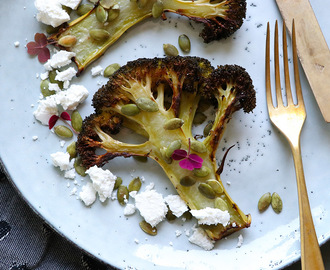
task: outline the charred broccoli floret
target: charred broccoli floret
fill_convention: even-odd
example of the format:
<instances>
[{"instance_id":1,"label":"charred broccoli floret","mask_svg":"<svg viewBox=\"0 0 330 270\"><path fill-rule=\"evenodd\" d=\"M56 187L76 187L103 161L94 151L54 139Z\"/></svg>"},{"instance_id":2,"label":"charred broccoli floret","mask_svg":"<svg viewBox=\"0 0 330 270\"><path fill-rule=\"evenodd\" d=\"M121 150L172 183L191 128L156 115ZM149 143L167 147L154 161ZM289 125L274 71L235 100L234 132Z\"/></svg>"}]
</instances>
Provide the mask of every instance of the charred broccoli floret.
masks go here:
<instances>
[{"instance_id":1,"label":"charred broccoli floret","mask_svg":"<svg viewBox=\"0 0 330 270\"><path fill-rule=\"evenodd\" d=\"M240 28L246 13L246 0L145 0L118 0L113 2L113 6L104 10L109 13L103 13L103 18L108 19L104 21L97 18L97 10L102 7L102 1L97 5L91 11L58 30L58 32L49 37L49 41L55 43L59 46L75 53L75 61L81 73L86 66L99 57L128 29L142 20L149 17L153 16L153 7L156 3L159 9L161 7L161 18L166 19L165 12L170 12L185 16L190 19L204 24L204 28L200 35L207 42L226 38Z\"/></svg>"},{"instance_id":2,"label":"charred broccoli floret","mask_svg":"<svg viewBox=\"0 0 330 270\"><path fill-rule=\"evenodd\" d=\"M222 200L231 217L228 225L203 225L204 229L212 239L219 239L233 232L249 226L251 221L250 216L243 213L232 200L226 192L218 174L215 153L225 127L233 112L242 108L245 112L250 112L255 106L255 93L251 79L246 71L241 67L234 65L219 66L215 70L206 59L195 57L177 57L141 59L133 61L122 67L109 79L108 83L97 91L92 99L95 113L85 119L83 124L83 128L78 137L77 149L84 165L88 168L95 165L101 166L115 157L145 156L153 159L159 163L180 195L186 202L190 209L203 209L207 207L216 207L216 200ZM214 124L208 136L202 141L195 139L192 133L193 120L198 106L209 102L216 107L216 111ZM192 171L182 168L177 161L172 159L173 143L177 145L174 149L190 150L190 146L197 145L194 149L192 146L190 151L203 159L203 167L208 173L202 172L197 169ZM114 139L112 135L118 133L122 125L131 129L137 133L146 137L146 141L141 144L132 144L124 143ZM216 181L217 189L206 193L201 190L201 185L208 188L209 179ZM99 153L98 149L103 149L103 153ZM174 123L170 128L166 125Z\"/></svg>"}]
</instances>

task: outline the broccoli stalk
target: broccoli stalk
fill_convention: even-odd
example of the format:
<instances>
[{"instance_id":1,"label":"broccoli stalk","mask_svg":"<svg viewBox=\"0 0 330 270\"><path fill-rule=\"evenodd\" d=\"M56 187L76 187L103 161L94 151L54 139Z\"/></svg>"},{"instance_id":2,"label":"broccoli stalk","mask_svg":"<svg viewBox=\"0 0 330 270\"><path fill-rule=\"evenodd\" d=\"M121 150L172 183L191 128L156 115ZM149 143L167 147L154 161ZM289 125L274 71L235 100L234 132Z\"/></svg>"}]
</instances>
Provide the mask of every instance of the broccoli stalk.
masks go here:
<instances>
[{"instance_id":1,"label":"broccoli stalk","mask_svg":"<svg viewBox=\"0 0 330 270\"><path fill-rule=\"evenodd\" d=\"M59 29L58 32L49 37L49 41L56 44L61 47L61 39L67 36L75 37L76 42L62 48L66 49L75 53L75 61L78 67L80 73L92 62L98 58L128 29L142 20L152 16L152 9L156 0L143 1L117 0L119 8L119 14L116 18L105 23L98 21L96 14L97 6L88 13L73 21L69 24ZM246 0L225 0L221 1L199 0L194 1L172 0L162 0L161 4L163 7L162 18L166 19L165 12L170 12L179 14L187 17L193 20L204 24L204 28L201 35L205 42L226 38L240 28L245 17L246 9ZM108 35L97 40L90 36L90 30L101 29L107 31ZM144 3L141 7L142 2Z\"/></svg>"},{"instance_id":2,"label":"broccoli stalk","mask_svg":"<svg viewBox=\"0 0 330 270\"><path fill-rule=\"evenodd\" d=\"M246 112L250 112L255 106L255 93L250 77L244 69L238 66L231 65L223 66L214 69L207 60L195 57L179 57L173 57L135 60L122 67L109 79L108 83L97 91L92 99L95 113L85 119L82 130L78 137L77 149L84 165L88 168L95 165L102 166L108 161L118 156L128 157L133 156L147 156L157 161L167 175L179 194L186 202L190 209L202 209L208 207L214 208L216 198L222 198L231 217L228 225L202 226L212 239L219 239L233 232L249 226L251 221L250 216L243 213L229 196L225 190L218 174L215 153L225 127L233 112L242 108ZM211 170L209 174L203 177L195 175L193 171L182 168L177 161L168 156L166 151L173 141L181 141L181 149L188 151L190 147L196 140L191 133L192 123L197 109L200 102L208 102L216 107L216 114L214 124L208 136L201 143L206 149L190 149L192 153L196 154L203 159L203 165ZM111 135L119 132L121 124L146 137L146 142L139 144L127 144L114 139ZM211 198L200 192L199 185L210 179L214 179L219 183L223 192L217 193ZM164 128L164 124L175 118L183 119L183 126L173 129ZM139 111L133 115L124 110L128 106L138 105ZM187 176L193 181L192 185L183 185L182 179ZM171 100L170 107L166 106L166 99L170 94ZM141 99L145 104L150 103L148 108L141 107ZM97 154L98 149L104 149L106 153Z\"/></svg>"}]
</instances>

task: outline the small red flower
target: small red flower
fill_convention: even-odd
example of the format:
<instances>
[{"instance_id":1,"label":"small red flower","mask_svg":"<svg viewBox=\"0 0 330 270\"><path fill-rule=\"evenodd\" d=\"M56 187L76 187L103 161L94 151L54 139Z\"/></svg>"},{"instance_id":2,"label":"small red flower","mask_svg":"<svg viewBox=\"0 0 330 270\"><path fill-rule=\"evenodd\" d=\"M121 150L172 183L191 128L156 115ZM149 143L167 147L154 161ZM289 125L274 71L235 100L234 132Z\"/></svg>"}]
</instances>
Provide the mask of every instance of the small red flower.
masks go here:
<instances>
[{"instance_id":1,"label":"small red flower","mask_svg":"<svg viewBox=\"0 0 330 270\"><path fill-rule=\"evenodd\" d=\"M49 129L52 129L56 123L58 119L61 119L65 121L71 121L71 118L69 114L65 111L63 111L60 116L54 115L51 116L48 123L49 127Z\"/></svg>"},{"instance_id":2,"label":"small red flower","mask_svg":"<svg viewBox=\"0 0 330 270\"><path fill-rule=\"evenodd\" d=\"M50 52L48 48L47 49L47 45L49 45L46 35L41 33L36 33L34 39L36 41L29 42L27 45L27 52L31 55L38 55L38 58L39 62L44 63L49 59L50 59Z\"/></svg>"},{"instance_id":3,"label":"small red flower","mask_svg":"<svg viewBox=\"0 0 330 270\"><path fill-rule=\"evenodd\" d=\"M180 167L184 169L191 170L197 168L197 169L202 167L203 159L199 156L195 154L190 154L191 144L189 138L189 144L188 153L186 150L180 149L175 150L172 155L172 159L175 160L181 160L179 163Z\"/></svg>"}]
</instances>

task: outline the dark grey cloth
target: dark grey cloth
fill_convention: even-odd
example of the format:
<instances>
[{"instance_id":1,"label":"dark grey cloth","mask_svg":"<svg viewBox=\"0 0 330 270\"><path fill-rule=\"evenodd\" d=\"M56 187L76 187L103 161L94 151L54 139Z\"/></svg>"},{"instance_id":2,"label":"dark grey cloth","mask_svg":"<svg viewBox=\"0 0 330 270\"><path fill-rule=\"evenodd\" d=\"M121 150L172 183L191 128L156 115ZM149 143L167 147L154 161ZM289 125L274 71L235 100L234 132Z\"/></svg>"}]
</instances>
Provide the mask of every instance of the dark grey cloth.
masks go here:
<instances>
[{"instance_id":1,"label":"dark grey cloth","mask_svg":"<svg viewBox=\"0 0 330 270\"><path fill-rule=\"evenodd\" d=\"M31 269L43 270L111 270L115 269L98 261L82 251L56 233L35 214L18 194L4 174L0 164L0 270L33 270Z\"/></svg>"}]
</instances>

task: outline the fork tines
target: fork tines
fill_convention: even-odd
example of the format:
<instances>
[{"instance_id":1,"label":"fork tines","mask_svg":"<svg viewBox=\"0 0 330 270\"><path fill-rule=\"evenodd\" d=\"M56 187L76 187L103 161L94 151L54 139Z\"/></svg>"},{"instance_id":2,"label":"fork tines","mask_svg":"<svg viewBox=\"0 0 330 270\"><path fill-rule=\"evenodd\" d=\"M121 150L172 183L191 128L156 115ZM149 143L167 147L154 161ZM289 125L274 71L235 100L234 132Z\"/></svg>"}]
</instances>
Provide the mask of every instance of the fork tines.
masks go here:
<instances>
[{"instance_id":1,"label":"fork tines","mask_svg":"<svg viewBox=\"0 0 330 270\"><path fill-rule=\"evenodd\" d=\"M275 26L274 49L274 61L275 77L275 81L276 103L272 98L271 90L270 69L270 27L268 21L267 27L266 50L266 93L268 108L271 109L271 107L275 108L280 106L284 106L284 102L281 90L280 74L279 53L278 23L276 20ZM295 88L296 88L297 104L294 104L291 89L289 72L288 61L287 45L286 28L283 22L283 63L285 79L286 99L288 106L304 106L299 76L298 60L297 53L296 42L295 25L293 19L292 26L292 55L294 68Z\"/></svg>"}]
</instances>

